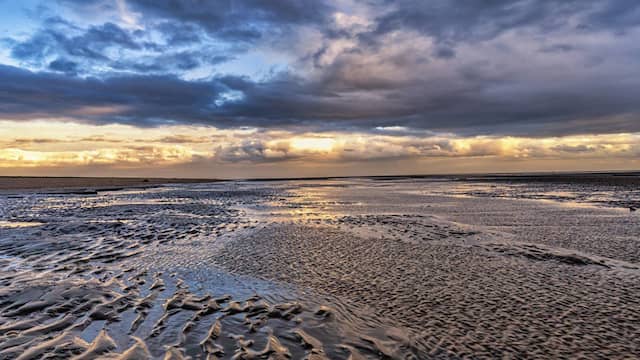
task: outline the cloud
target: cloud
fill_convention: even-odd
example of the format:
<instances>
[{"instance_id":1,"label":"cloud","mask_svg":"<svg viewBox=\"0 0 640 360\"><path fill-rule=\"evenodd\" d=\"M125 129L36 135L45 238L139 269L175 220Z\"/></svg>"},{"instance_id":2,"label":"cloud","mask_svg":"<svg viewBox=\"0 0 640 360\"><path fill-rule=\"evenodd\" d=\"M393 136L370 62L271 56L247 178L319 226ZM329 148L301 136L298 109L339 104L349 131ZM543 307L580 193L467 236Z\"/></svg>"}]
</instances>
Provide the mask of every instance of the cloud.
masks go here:
<instances>
[{"instance_id":1,"label":"cloud","mask_svg":"<svg viewBox=\"0 0 640 360\"><path fill-rule=\"evenodd\" d=\"M63 54L93 60L108 60L108 56L104 52L110 48L115 47L120 49L139 50L142 46L133 38L131 34L113 23L108 23L98 26L93 26L77 36L67 36L65 32L77 30L67 22L51 19L46 22L47 26L26 41L17 43L12 49L13 57L20 60L35 62L43 59L52 54Z\"/></svg>"},{"instance_id":2,"label":"cloud","mask_svg":"<svg viewBox=\"0 0 640 360\"><path fill-rule=\"evenodd\" d=\"M542 137L589 133L640 132L640 65L640 5L633 1L613 0L560 1L498 0L492 2L428 0L330 2L322 1L265 1L200 2L197 7L188 2L135 0L117 2L64 0L66 18L45 16L40 28L27 36L15 36L2 42L17 66L0 65L0 115L5 119L64 118L82 122L131 124L148 127L163 124L208 124L223 128L255 127L273 130L330 132L350 131L356 134L387 134L397 136L421 136L434 133L451 133L459 136L504 135ZM257 142L231 148L228 153L248 158L264 155L263 143ZM265 57L281 65L260 77L252 74ZM103 21L96 13L105 14Z\"/></svg>"},{"instance_id":3,"label":"cloud","mask_svg":"<svg viewBox=\"0 0 640 360\"><path fill-rule=\"evenodd\" d=\"M118 73L165 74L181 75L200 67L220 64L233 59L233 51L219 46L215 46L195 28L186 24L178 24L161 22L146 30L125 28L110 22L99 25L91 25L87 27L80 27L60 18L54 17L45 20L42 28L26 39L18 40L9 38L4 40L11 49L11 56L30 69L35 70L51 70L66 73L71 76L77 75L86 76L112 76Z\"/></svg>"},{"instance_id":4,"label":"cloud","mask_svg":"<svg viewBox=\"0 0 640 360\"><path fill-rule=\"evenodd\" d=\"M626 0L553 0L541 2L533 0L499 0L487 2L464 0L454 3L444 0L402 0L392 3L391 10L378 17L375 32L380 34L409 28L434 38L441 42L473 42L490 40L510 31L521 29L531 30L543 35L567 27L583 31L611 30L619 32L640 24L640 6L637 2ZM377 2L384 7L389 7L386 2Z\"/></svg>"},{"instance_id":5,"label":"cloud","mask_svg":"<svg viewBox=\"0 0 640 360\"><path fill-rule=\"evenodd\" d=\"M95 125L46 120L24 122L0 121L0 170L7 173L40 175L86 173L104 176L141 174L158 176L158 172L170 176L280 176L336 174L380 173L389 168L400 173L455 172L484 171L508 171L516 168L521 170L578 169L583 166L594 166L588 169L607 167L634 168L640 151L640 134L605 134L538 138L532 137L459 136L451 134L422 133L416 136L396 127L377 133L330 132L322 133L285 131L280 129L225 129L208 126L165 125L143 129L130 125ZM46 130L46 137L36 136Z\"/></svg>"},{"instance_id":6,"label":"cloud","mask_svg":"<svg viewBox=\"0 0 640 360\"><path fill-rule=\"evenodd\" d=\"M175 134L177 135L172 135L163 137L154 141L162 143L177 144L185 143L183 144L205 143L209 143L209 144L213 143L213 137L203 136L196 137L194 136L179 134ZM146 140L141 139L142 142Z\"/></svg>"},{"instance_id":7,"label":"cloud","mask_svg":"<svg viewBox=\"0 0 640 360\"><path fill-rule=\"evenodd\" d=\"M579 153L592 152L596 150L597 149L593 146L583 144L577 145L566 145L565 144L561 145L555 146L551 149L558 152Z\"/></svg>"},{"instance_id":8,"label":"cloud","mask_svg":"<svg viewBox=\"0 0 640 360\"><path fill-rule=\"evenodd\" d=\"M200 2L197 7L187 2L179 2L168 0L155 1L147 0L130 0L129 2L131 8L142 13L177 22L196 25L207 31L211 36L229 41L235 41L254 42L275 33L281 35L292 26L322 23L327 19L331 12L331 7L327 2L311 0L294 0L270 1L248 0L213 2Z\"/></svg>"},{"instance_id":9,"label":"cloud","mask_svg":"<svg viewBox=\"0 0 640 360\"><path fill-rule=\"evenodd\" d=\"M205 122L213 115L215 98L225 89L224 85L214 81L206 82L184 81L170 75L162 76L130 76L112 77L102 80L94 78L76 78L50 73L35 73L17 68L0 65L0 111L5 119L29 119L41 117L65 117L97 122L108 123L114 122L135 124L145 126L170 122Z\"/></svg>"},{"instance_id":10,"label":"cloud","mask_svg":"<svg viewBox=\"0 0 640 360\"><path fill-rule=\"evenodd\" d=\"M78 68L78 64L72 61L70 61L63 59L59 58L49 63L49 69L53 71L57 71L69 74L74 74L76 73Z\"/></svg>"}]
</instances>

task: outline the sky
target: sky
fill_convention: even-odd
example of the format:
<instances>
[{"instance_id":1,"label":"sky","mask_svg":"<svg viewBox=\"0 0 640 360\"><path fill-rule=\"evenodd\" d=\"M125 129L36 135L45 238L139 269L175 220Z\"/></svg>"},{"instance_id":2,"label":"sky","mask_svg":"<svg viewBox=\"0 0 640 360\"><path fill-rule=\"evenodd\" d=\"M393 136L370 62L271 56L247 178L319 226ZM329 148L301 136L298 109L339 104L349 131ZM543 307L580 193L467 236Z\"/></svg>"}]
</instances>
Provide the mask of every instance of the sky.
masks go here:
<instances>
[{"instance_id":1,"label":"sky","mask_svg":"<svg viewBox=\"0 0 640 360\"><path fill-rule=\"evenodd\" d=\"M633 0L334 0L225 1L177 0L0 0L0 175L135 176L230 178L508 172L628 170L640 169L640 2Z\"/></svg>"}]
</instances>

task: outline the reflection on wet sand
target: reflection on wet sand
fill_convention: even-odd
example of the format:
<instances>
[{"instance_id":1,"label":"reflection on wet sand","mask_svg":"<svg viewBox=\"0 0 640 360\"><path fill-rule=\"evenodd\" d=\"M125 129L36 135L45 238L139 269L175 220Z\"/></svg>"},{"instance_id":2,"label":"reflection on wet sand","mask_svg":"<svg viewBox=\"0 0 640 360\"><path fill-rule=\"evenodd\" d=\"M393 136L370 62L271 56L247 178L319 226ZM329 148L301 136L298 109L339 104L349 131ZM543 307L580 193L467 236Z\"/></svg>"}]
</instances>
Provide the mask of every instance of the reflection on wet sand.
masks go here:
<instances>
[{"instance_id":1,"label":"reflection on wet sand","mask_svg":"<svg viewBox=\"0 0 640 360\"><path fill-rule=\"evenodd\" d=\"M26 227L37 226L42 225L42 223L36 222L29 222L9 221L0 221L0 228L4 227L5 228L11 228Z\"/></svg>"},{"instance_id":2,"label":"reflection on wet sand","mask_svg":"<svg viewBox=\"0 0 640 360\"><path fill-rule=\"evenodd\" d=\"M524 201L508 185L410 180L379 181L354 179L342 180L198 184L88 195L0 197L3 212L0 226L0 359L78 358L252 359L256 358L335 359L502 357L639 357L636 340L640 334L640 246L637 241L640 229L637 215L609 208L565 206L530 199L621 206L634 199L619 200L605 189L573 186L571 191L530 188Z\"/></svg>"}]
</instances>

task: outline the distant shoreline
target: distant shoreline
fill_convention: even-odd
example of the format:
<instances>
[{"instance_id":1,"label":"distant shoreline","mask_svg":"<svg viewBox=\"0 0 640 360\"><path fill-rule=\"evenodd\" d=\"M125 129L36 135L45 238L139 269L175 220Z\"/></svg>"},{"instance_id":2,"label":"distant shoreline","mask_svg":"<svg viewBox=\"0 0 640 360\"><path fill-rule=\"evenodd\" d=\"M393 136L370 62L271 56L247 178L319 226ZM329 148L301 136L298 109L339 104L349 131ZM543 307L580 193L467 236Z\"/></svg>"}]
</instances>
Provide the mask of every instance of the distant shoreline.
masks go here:
<instances>
[{"instance_id":1,"label":"distant shoreline","mask_svg":"<svg viewBox=\"0 0 640 360\"><path fill-rule=\"evenodd\" d=\"M200 183L205 183L221 181L217 179L196 179L174 178L154 178L112 177L48 177L26 176L0 176L0 193L32 192L43 193L68 193L87 194L96 193L100 191L111 191L120 190L126 188L146 188L169 184Z\"/></svg>"},{"instance_id":2,"label":"distant shoreline","mask_svg":"<svg viewBox=\"0 0 640 360\"><path fill-rule=\"evenodd\" d=\"M617 185L640 184L640 171L610 171L588 172L540 172L518 173L478 173L456 174L415 174L393 175L349 176L307 177L258 178L240 179L243 181L269 182L270 181L294 181L317 180L334 180L359 178L380 181L405 180L413 179L461 181L482 182L538 182L561 183L595 183Z\"/></svg>"},{"instance_id":3,"label":"distant shoreline","mask_svg":"<svg viewBox=\"0 0 640 360\"><path fill-rule=\"evenodd\" d=\"M600 172L548 172L526 173L497 173L475 174L426 174L351 176L303 177L227 179L179 178L110 177L68 177L12 176L0 176L0 194L19 192L58 193L72 193L85 194L96 193L100 191L113 191L125 188L147 188L170 184L206 183L225 181L248 181L252 182L334 180L359 178L377 181L385 181L409 179L424 179L481 182L524 182L567 183L585 183L620 186L640 186L640 171L604 171Z\"/></svg>"}]
</instances>

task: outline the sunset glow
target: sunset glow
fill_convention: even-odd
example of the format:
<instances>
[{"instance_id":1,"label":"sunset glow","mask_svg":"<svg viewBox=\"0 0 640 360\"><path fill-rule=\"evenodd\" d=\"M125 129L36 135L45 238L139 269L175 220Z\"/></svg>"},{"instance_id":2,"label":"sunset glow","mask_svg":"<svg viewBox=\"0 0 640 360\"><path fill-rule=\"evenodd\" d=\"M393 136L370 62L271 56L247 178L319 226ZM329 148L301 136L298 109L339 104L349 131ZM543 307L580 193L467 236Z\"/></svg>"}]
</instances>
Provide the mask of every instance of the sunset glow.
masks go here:
<instances>
[{"instance_id":1,"label":"sunset glow","mask_svg":"<svg viewBox=\"0 0 640 360\"><path fill-rule=\"evenodd\" d=\"M329 152L334 148L335 140L328 138L293 138L289 140L290 146L295 150L307 150L317 152Z\"/></svg>"},{"instance_id":2,"label":"sunset glow","mask_svg":"<svg viewBox=\"0 0 640 360\"><path fill-rule=\"evenodd\" d=\"M255 165L267 163L276 168L285 167L304 168L306 161L322 166L323 171L334 168L335 163L406 161L411 164L421 163L421 171L447 172L449 168L443 161L466 163L465 159L480 164L491 164L515 167L534 162L553 171L566 166L566 161L575 161L579 169L592 170L584 164L608 164L612 167L631 168L639 165L640 134L582 135L538 138L524 137L497 137L477 136L463 137L447 134L420 136L385 134L360 134L354 137L351 133L332 132L328 138L283 131L259 131L255 129L222 129L206 126L164 126L152 128L141 130L129 125L96 125L50 121L12 122L3 120L0 124L0 168L12 173L32 174L42 168L56 174L65 174L68 169L83 169L87 171L133 171L137 174L152 175L155 168L169 171L186 166L189 174L202 173L212 177L219 168L232 169L240 164ZM189 169L194 164L207 169ZM476 167L469 167L470 172L476 171ZM41 132L31 130L45 128Z\"/></svg>"}]
</instances>

